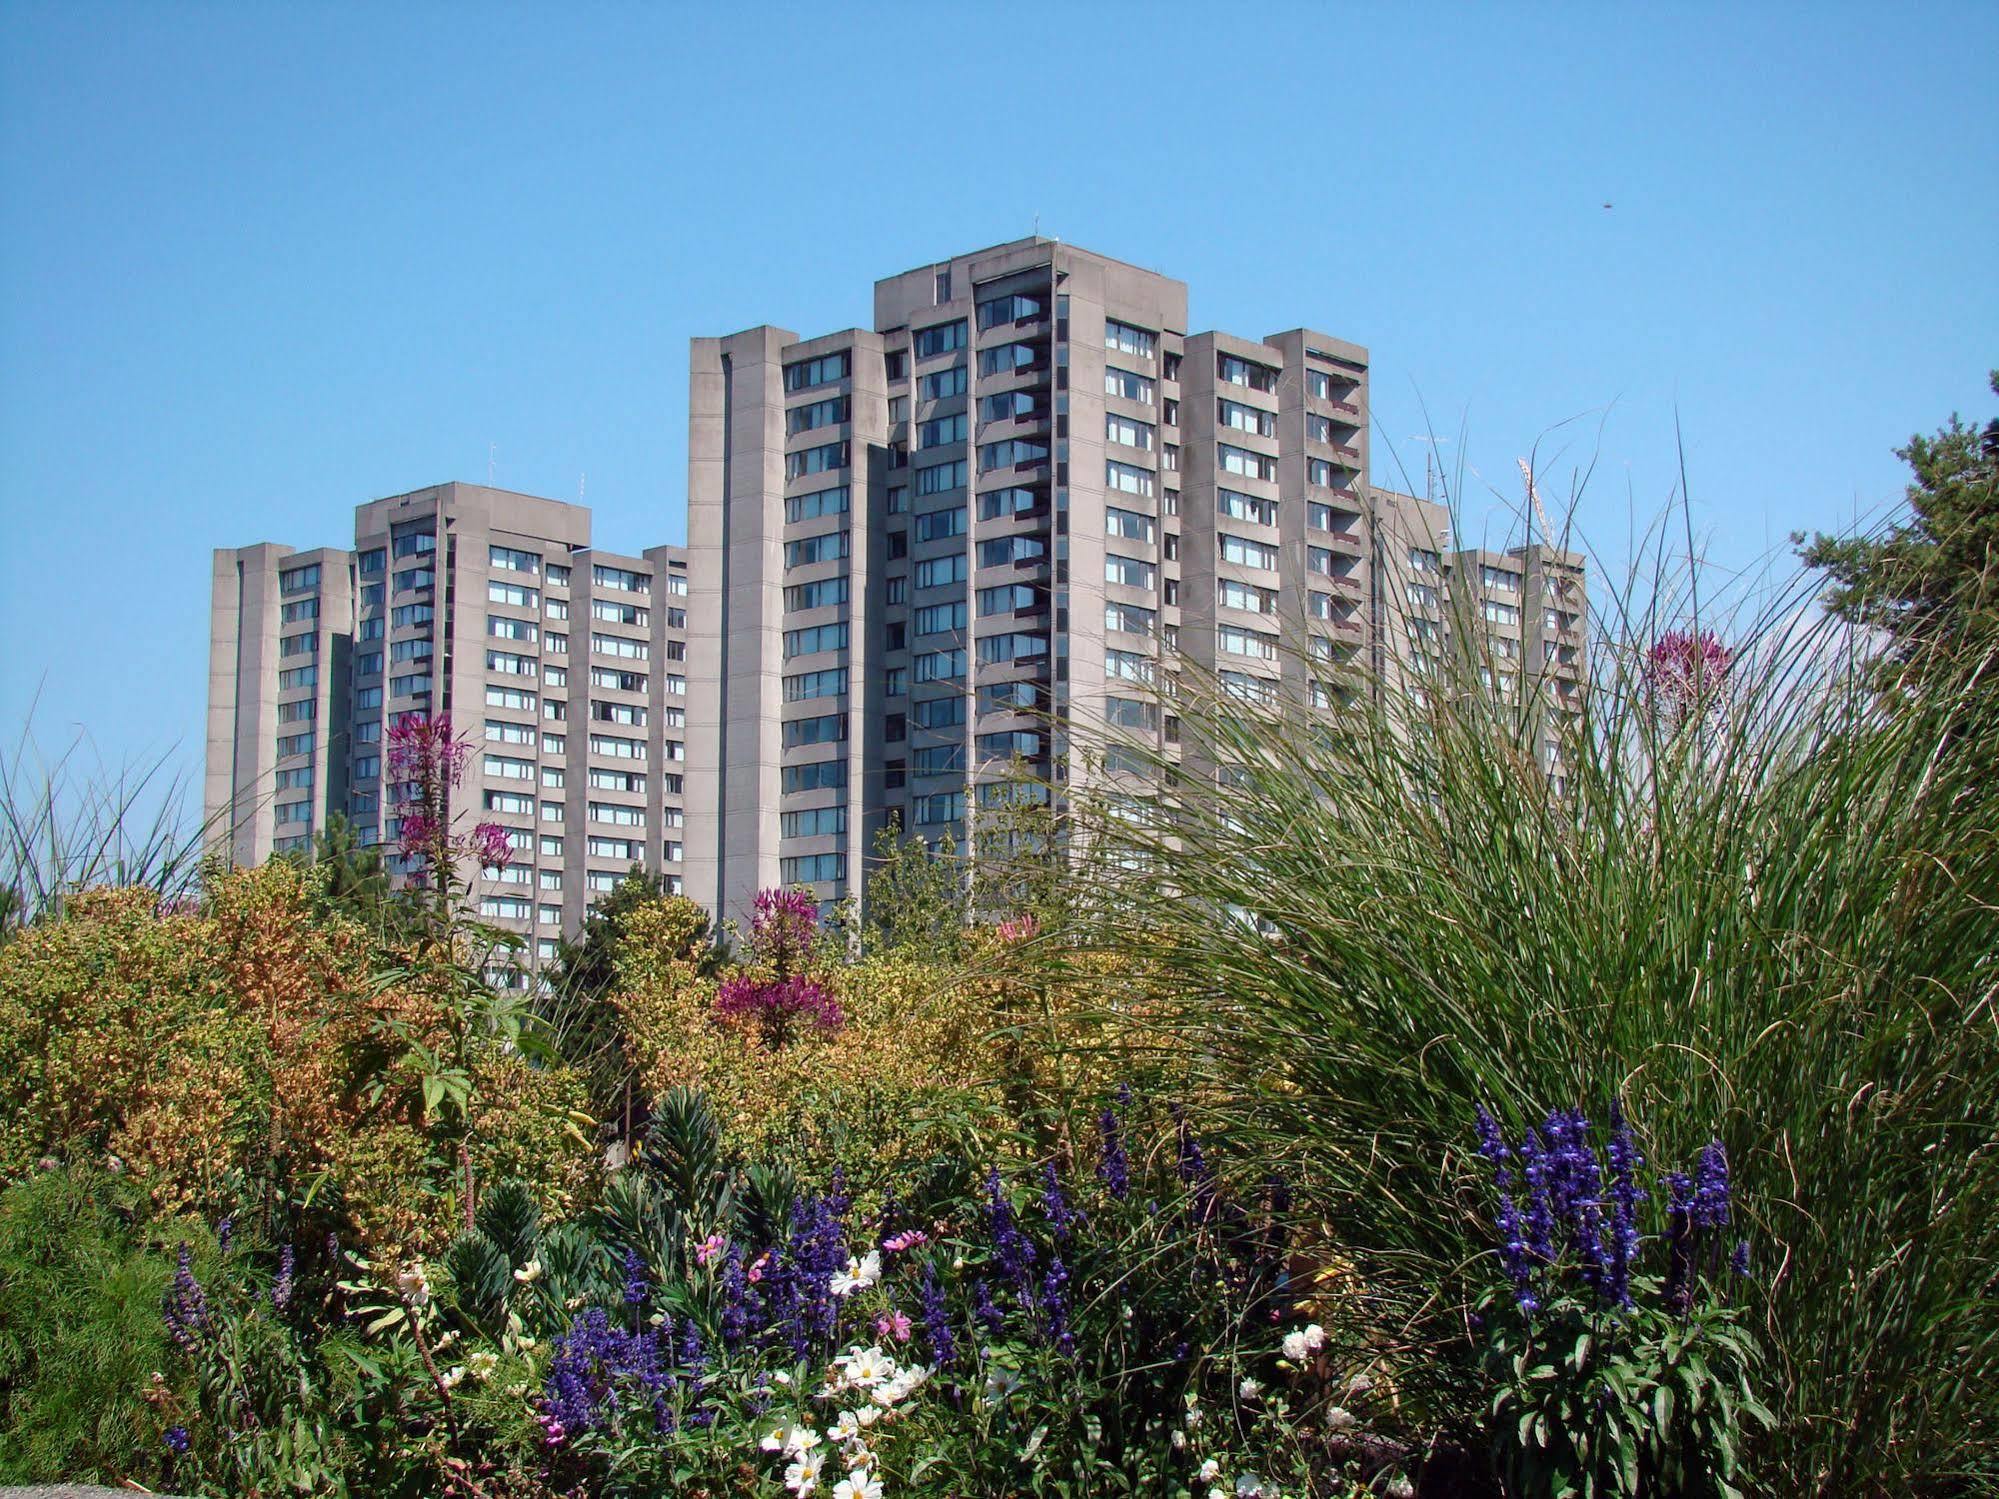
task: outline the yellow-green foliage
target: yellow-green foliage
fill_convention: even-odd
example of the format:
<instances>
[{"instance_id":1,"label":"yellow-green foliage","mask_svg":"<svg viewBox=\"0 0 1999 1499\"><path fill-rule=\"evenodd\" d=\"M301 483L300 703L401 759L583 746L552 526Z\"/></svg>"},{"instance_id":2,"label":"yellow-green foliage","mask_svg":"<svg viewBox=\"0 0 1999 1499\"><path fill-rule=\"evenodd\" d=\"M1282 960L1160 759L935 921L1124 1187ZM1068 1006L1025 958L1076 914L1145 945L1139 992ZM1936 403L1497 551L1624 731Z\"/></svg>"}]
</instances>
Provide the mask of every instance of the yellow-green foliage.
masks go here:
<instances>
[{"instance_id":1,"label":"yellow-green foliage","mask_svg":"<svg viewBox=\"0 0 1999 1499\"><path fill-rule=\"evenodd\" d=\"M441 1048L446 987L374 982L383 960L361 923L314 906L314 873L279 860L258 869L217 873L199 910L160 912L150 891L90 891L70 901L63 919L28 930L0 950L0 1175L17 1176L46 1153L119 1157L161 1212L216 1208L253 1178L272 1175L341 1208L352 1231L377 1246L430 1242L450 1232L460 1176L421 1100L402 1035ZM519 1060L489 1050L475 1054L469 1149L475 1169L529 1179L558 1210L584 1189L590 1172L587 1138L578 1128L581 1088L564 1069L536 1073Z\"/></svg>"},{"instance_id":2,"label":"yellow-green foliage","mask_svg":"<svg viewBox=\"0 0 1999 1499\"><path fill-rule=\"evenodd\" d=\"M752 1026L721 1020L715 1013L716 980L701 977L680 942L686 915L668 900L633 913L618 958L619 981L611 998L626 1023L631 1059L645 1090L655 1096L679 1084L705 1091L731 1143L752 1158L779 1158L817 1167L837 1159L865 1177L885 1176L897 1166L934 1155L964 1126L993 1121L999 1098L984 1087L1000 1059L985 1038L993 1026L984 995L948 970L897 956L819 971L841 1006L845 1022L830 1033L807 1029L781 1047L767 1044Z\"/></svg>"}]
</instances>

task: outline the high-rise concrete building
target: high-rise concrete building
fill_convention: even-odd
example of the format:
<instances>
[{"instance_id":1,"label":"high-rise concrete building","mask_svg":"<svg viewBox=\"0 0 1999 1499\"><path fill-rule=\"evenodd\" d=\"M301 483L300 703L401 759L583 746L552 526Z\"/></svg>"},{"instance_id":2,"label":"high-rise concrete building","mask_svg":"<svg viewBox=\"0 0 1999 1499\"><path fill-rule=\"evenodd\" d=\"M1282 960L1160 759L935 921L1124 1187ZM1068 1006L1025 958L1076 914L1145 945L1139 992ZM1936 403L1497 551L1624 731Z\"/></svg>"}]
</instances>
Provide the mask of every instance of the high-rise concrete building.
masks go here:
<instances>
[{"instance_id":1,"label":"high-rise concrete building","mask_svg":"<svg viewBox=\"0 0 1999 1499\"><path fill-rule=\"evenodd\" d=\"M384 775L384 727L402 713L445 714L472 747L452 808L460 822L490 821L507 828L515 858L499 873L472 871L476 904L484 919L521 935L537 961L636 863L679 883L685 734L687 576L680 548L657 547L633 557L592 548L589 512L582 507L473 485L448 484L358 506L352 549L297 553L269 543L215 554L207 804L216 843L239 863L306 846L336 812L347 817L362 844L396 844L401 789Z\"/></svg>"},{"instance_id":2,"label":"high-rise concrete building","mask_svg":"<svg viewBox=\"0 0 1999 1499\"><path fill-rule=\"evenodd\" d=\"M1157 685L1191 666L1247 700L1328 705L1343 664L1384 690L1415 689L1476 633L1453 624L1454 601L1492 624L1494 690L1574 692L1581 679L1582 559L1538 546L1485 554L1453 551L1443 508L1369 485L1368 351L1301 327L1256 340L1189 329L1184 283L1048 239L1030 237L877 281L872 326L810 337L767 325L691 342L687 548L612 559L589 551L589 515L578 507L457 484L360 507L354 551L296 554L269 545L218 554L209 766L210 809L225 808L234 856L250 860L299 841L343 805L372 836L391 836L374 747L384 713L434 706L484 739L465 804L511 828L526 859L481 896L488 914L550 943L633 861L667 872L721 916L744 916L758 888L804 884L826 901L858 894L878 830L975 840L981 803L1131 780L1095 730L1107 726L1175 756L1179 726Z\"/></svg>"}]
</instances>

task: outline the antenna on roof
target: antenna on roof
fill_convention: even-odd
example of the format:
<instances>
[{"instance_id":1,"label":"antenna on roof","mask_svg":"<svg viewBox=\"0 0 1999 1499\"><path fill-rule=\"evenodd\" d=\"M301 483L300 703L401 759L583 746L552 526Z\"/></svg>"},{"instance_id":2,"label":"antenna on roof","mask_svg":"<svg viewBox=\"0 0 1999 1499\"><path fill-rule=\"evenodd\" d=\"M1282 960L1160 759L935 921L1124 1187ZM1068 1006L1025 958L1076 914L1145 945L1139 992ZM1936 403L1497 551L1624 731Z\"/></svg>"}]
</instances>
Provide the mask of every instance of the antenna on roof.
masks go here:
<instances>
[{"instance_id":1,"label":"antenna on roof","mask_svg":"<svg viewBox=\"0 0 1999 1499\"><path fill-rule=\"evenodd\" d=\"M584 503L585 485L587 473L583 471L579 471L578 500L577 502L579 506Z\"/></svg>"},{"instance_id":2,"label":"antenna on roof","mask_svg":"<svg viewBox=\"0 0 1999 1499\"><path fill-rule=\"evenodd\" d=\"M1039 216L1038 211L1033 215L1031 237L1039 237Z\"/></svg>"}]
</instances>

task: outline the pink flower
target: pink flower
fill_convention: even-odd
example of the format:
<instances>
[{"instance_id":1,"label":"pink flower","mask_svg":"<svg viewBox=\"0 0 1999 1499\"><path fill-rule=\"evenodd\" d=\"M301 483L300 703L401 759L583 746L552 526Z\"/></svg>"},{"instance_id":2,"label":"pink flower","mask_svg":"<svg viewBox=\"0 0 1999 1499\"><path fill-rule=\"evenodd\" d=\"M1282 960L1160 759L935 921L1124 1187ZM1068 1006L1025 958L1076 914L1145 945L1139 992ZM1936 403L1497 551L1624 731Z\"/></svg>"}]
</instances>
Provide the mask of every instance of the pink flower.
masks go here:
<instances>
[{"instance_id":1,"label":"pink flower","mask_svg":"<svg viewBox=\"0 0 1999 1499\"><path fill-rule=\"evenodd\" d=\"M884 1338L892 1337L897 1341L906 1342L910 1338L912 1325L910 1319L904 1314L898 1311L891 1314L884 1314L877 1318L875 1325L878 1335Z\"/></svg>"},{"instance_id":2,"label":"pink flower","mask_svg":"<svg viewBox=\"0 0 1999 1499\"><path fill-rule=\"evenodd\" d=\"M927 1242L929 1237L923 1231L912 1229L893 1236L883 1241L883 1249L893 1252L902 1252Z\"/></svg>"},{"instance_id":3,"label":"pink flower","mask_svg":"<svg viewBox=\"0 0 1999 1499\"><path fill-rule=\"evenodd\" d=\"M1009 943L1025 942L1034 938L1038 931L1038 922L1035 916L1029 913L998 923L996 933L1001 941Z\"/></svg>"},{"instance_id":4,"label":"pink flower","mask_svg":"<svg viewBox=\"0 0 1999 1499\"><path fill-rule=\"evenodd\" d=\"M1734 661L1734 652L1711 631L1670 630L1660 635L1646 653L1644 671L1648 687L1670 722L1676 724L1697 713L1715 708Z\"/></svg>"},{"instance_id":5,"label":"pink flower","mask_svg":"<svg viewBox=\"0 0 1999 1499\"><path fill-rule=\"evenodd\" d=\"M476 825L473 835L473 849L483 867L497 870L504 869L512 862L514 852L508 830L502 826L491 822L483 822Z\"/></svg>"},{"instance_id":6,"label":"pink flower","mask_svg":"<svg viewBox=\"0 0 1999 1499\"><path fill-rule=\"evenodd\" d=\"M762 1254L749 1266L746 1277L749 1283L758 1283L762 1280L765 1268L769 1260L769 1253Z\"/></svg>"},{"instance_id":7,"label":"pink flower","mask_svg":"<svg viewBox=\"0 0 1999 1499\"><path fill-rule=\"evenodd\" d=\"M722 1254L725 1244L723 1237L719 1232L711 1235L697 1247L696 1255L697 1263L704 1267L709 1265Z\"/></svg>"}]
</instances>

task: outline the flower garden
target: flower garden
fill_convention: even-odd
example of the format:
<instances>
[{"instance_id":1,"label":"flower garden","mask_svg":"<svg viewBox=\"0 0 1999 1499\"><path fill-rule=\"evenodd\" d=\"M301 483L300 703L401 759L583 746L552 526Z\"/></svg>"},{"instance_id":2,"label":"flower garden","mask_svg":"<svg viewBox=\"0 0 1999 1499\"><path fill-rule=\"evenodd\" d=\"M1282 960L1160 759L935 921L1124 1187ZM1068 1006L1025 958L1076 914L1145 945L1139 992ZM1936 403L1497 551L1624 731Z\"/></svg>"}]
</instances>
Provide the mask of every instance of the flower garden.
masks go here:
<instances>
[{"instance_id":1,"label":"flower garden","mask_svg":"<svg viewBox=\"0 0 1999 1499\"><path fill-rule=\"evenodd\" d=\"M442 877L395 890L348 857L206 872L192 890L85 889L7 931L0 966L0 1480L94 1479L181 1494L552 1495L1558 1495L1986 1493L1997 1478L1994 846L1981 783L1953 776L1922 716L1852 713L1821 683L1809 714L1750 691L1717 707L1728 653L1675 635L1648 685L1674 702L1603 726L1562 792L1476 713L1346 725L1331 739L1227 707L1186 720L1257 792L1160 816L1079 801L1066 824L1025 796L992 841L1026 854L974 872L945 850L884 841L867 919L771 889L739 932L634 874L540 993L485 981L503 937L471 920L455 871L509 857L503 835L454 831L449 728L415 723L392 748L417 797L405 852Z\"/></svg>"}]
</instances>

